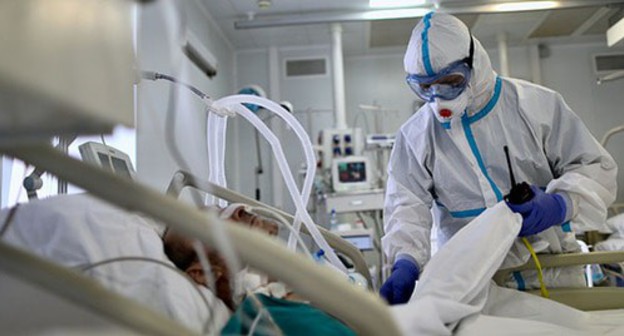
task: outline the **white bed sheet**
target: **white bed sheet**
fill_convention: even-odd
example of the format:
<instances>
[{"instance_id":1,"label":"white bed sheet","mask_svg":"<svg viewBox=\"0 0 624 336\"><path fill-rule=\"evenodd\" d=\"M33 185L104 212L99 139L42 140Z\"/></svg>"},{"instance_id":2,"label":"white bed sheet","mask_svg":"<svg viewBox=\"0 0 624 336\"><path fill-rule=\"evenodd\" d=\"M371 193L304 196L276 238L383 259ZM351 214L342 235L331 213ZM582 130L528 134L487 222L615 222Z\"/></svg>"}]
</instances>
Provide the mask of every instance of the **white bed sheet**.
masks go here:
<instances>
[{"instance_id":1,"label":"white bed sheet","mask_svg":"<svg viewBox=\"0 0 624 336\"><path fill-rule=\"evenodd\" d=\"M136 213L131 213L110 205L85 194L58 196L46 199L33 201L19 206L11 223L2 239L15 246L23 248L45 258L69 267L78 267L113 258L124 257L145 257L158 260L175 267L164 254L162 241L158 234L159 223ZM118 262L94 268L86 273L111 290L138 301L149 307L198 332L204 331L207 325L212 333L221 329L229 317L229 312L225 305L206 288L199 287L210 309L197 291L197 287L175 271L153 263L130 261L132 262ZM4 223L8 210L0 211L0 223Z\"/></svg>"},{"instance_id":2,"label":"white bed sheet","mask_svg":"<svg viewBox=\"0 0 624 336\"><path fill-rule=\"evenodd\" d=\"M497 287L491 279L502 263L509 249L515 240L521 226L521 217L513 213L502 202L486 211L461 230L443 247L432 258L426 266L410 302L406 304L392 307L393 316L405 335L537 335L624 335L624 316L616 312L608 315L586 313L540 297L510 289Z\"/></svg>"}]
</instances>

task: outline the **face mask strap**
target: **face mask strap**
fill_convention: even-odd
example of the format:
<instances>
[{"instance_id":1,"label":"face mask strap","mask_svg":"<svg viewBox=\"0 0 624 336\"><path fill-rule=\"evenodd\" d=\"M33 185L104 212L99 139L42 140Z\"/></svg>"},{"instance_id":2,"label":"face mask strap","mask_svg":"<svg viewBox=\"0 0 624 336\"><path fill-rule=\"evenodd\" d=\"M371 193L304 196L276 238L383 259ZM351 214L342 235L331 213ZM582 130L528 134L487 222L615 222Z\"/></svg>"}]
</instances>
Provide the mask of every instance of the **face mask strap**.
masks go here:
<instances>
[{"instance_id":1,"label":"face mask strap","mask_svg":"<svg viewBox=\"0 0 624 336\"><path fill-rule=\"evenodd\" d=\"M462 62L464 62L468 65L471 70L473 69L474 49L474 40L472 35L470 34L471 40L470 38L469 56L465 57L467 58L462 59Z\"/></svg>"}]
</instances>

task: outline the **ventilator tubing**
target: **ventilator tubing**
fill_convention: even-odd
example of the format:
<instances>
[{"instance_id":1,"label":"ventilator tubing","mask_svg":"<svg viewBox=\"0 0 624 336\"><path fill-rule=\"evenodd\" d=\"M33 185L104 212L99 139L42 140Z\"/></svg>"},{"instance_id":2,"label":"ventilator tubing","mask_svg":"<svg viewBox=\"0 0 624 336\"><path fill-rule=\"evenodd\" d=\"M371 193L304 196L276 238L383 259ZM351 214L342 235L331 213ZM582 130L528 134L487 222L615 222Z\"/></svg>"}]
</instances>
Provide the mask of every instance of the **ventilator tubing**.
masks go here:
<instances>
[{"instance_id":1,"label":"ventilator tubing","mask_svg":"<svg viewBox=\"0 0 624 336\"><path fill-rule=\"evenodd\" d=\"M307 212L305 205L308 201L315 173L315 158L311 143L306 132L296 119L282 107L278 104L267 99L251 95L235 95L222 98L214 102L214 107L219 108L230 107L256 127L271 146L286 185L296 208L295 221L292 225L297 233L300 228L302 220L317 245L324 250L329 261L342 272L346 273L346 269L319 231ZM288 165L279 140L260 118L243 105L243 103L259 105L281 117L293 130L303 145L304 153L306 157L307 167L306 177L300 194Z\"/></svg>"},{"instance_id":2,"label":"ventilator tubing","mask_svg":"<svg viewBox=\"0 0 624 336\"><path fill-rule=\"evenodd\" d=\"M227 117L221 116L214 113L208 113L207 126L207 143L209 163L209 171L208 180L220 186L227 187L227 184L225 174L225 155L226 139L225 135L227 126ZM212 196L208 196L208 203L213 204L217 204L221 207L225 207L227 202Z\"/></svg>"},{"instance_id":3,"label":"ventilator tubing","mask_svg":"<svg viewBox=\"0 0 624 336\"><path fill-rule=\"evenodd\" d=\"M226 123L225 118L214 113L210 113L208 119L208 126L207 124L208 133L207 140L209 149L213 143L215 149L208 152L210 165L209 180L219 185L225 186L225 159L224 155L225 149L225 137ZM297 235L301 228L301 215L297 213L295 217L294 226L294 230L289 234L288 247L293 250L297 250ZM303 198L303 203L307 204L314 176L314 169L308 169L308 173L305 180L302 194ZM292 117L289 113L283 114L282 111L277 111L267 110L277 114L283 119L288 118L287 123L293 122L298 125L297 120ZM217 203L221 206L225 206L225 202L221 200L217 201L209 195L207 201L212 204ZM307 135L301 126L299 125L298 129L303 133L303 139L307 139ZM209 105L208 111L219 109L211 109ZM296 135L301 139L300 133ZM305 149L305 143L302 143ZM313 152L311 157L314 158ZM252 94L248 96L254 97Z\"/></svg>"},{"instance_id":4,"label":"ventilator tubing","mask_svg":"<svg viewBox=\"0 0 624 336\"><path fill-rule=\"evenodd\" d=\"M271 105L278 107L276 110L266 109L271 112L275 113L283 119L288 126L292 127L297 136L300 140L302 144L307 163L307 170L301 194L303 200L303 204L307 204L314 178L316 162L313 149L306 132L296 119L281 106L267 99L258 97L253 95L238 95L230 97L244 97L244 101L255 100L254 98L258 98L267 102ZM293 224L295 232L299 232L301 226L302 216L298 211L295 215L295 219ZM293 233L291 232L288 243L288 247L294 251L296 248L296 240ZM263 106L260 104L253 104L258 105Z\"/></svg>"}]
</instances>

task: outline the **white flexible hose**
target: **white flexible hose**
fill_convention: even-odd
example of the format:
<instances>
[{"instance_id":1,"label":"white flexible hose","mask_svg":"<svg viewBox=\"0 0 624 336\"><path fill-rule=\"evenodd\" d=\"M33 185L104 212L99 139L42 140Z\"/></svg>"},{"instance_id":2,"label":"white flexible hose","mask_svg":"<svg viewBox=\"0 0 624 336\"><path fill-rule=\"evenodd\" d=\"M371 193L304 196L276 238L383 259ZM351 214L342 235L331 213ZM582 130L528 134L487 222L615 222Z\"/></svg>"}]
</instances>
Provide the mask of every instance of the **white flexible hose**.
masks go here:
<instances>
[{"instance_id":1,"label":"white flexible hose","mask_svg":"<svg viewBox=\"0 0 624 336\"><path fill-rule=\"evenodd\" d=\"M279 170L282 174L289 192L297 209L296 213L294 226L297 231L300 225L297 219L302 219L316 244L325 251L325 254L330 262L337 268L346 273L346 269L337 256L323 237L307 212L306 208L306 204L309 198L315 171L315 160L311 142L302 127L297 120L278 104L267 99L250 95L234 95L222 98L214 102L214 108L232 108L239 114L255 126L270 144L277 161ZM258 105L274 112L284 119L293 129L302 143L307 161L307 175L300 195L291 171L288 165L280 143L272 131L263 123L261 119L243 105L243 103L248 103Z\"/></svg>"},{"instance_id":2,"label":"white flexible hose","mask_svg":"<svg viewBox=\"0 0 624 336\"><path fill-rule=\"evenodd\" d=\"M214 113L208 113L207 124L207 142L209 165L208 180L211 182L224 187L228 187L225 176L225 148L226 144L225 139L225 134L227 126L227 117L219 116ZM227 202L212 196L208 196L208 203L212 204L216 204L221 207L227 206Z\"/></svg>"},{"instance_id":3,"label":"white flexible hose","mask_svg":"<svg viewBox=\"0 0 624 336\"><path fill-rule=\"evenodd\" d=\"M306 159L307 166L306 175L301 193L303 204L307 204L308 202L315 174L316 160L312 144L305 130L293 115L287 111L280 105L268 99L252 95L235 95L218 99L218 101L225 104L229 102L235 103L248 102L261 106L270 111L276 114L284 120L293 130L301 142ZM303 218L299 208L295 214L295 219L293 223L294 232L299 232ZM292 232L289 237L288 244L289 249L296 250L296 238ZM307 213L305 208L302 210ZM263 103L267 103L266 107Z\"/></svg>"},{"instance_id":4,"label":"white flexible hose","mask_svg":"<svg viewBox=\"0 0 624 336\"><path fill-rule=\"evenodd\" d=\"M281 117L286 123L292 127L302 144L307 163L307 169L306 176L302 190L301 195L304 204L307 204L312 186L316 167L315 157L311 142L307 134L303 128L293 115L287 112L283 107L276 103L264 98L252 95L234 95L217 100L221 102L233 99L235 103L240 102L240 99L246 99L243 101L254 101L254 104L259 105ZM301 215L297 211L295 218L294 227L297 232L300 230L301 220ZM289 239L289 247L294 250L295 249L296 241L292 235ZM271 108L261 105L265 101Z\"/></svg>"},{"instance_id":5,"label":"white flexible hose","mask_svg":"<svg viewBox=\"0 0 624 336\"><path fill-rule=\"evenodd\" d=\"M217 135L221 140L218 147L219 151L217 157L218 160L221 164L221 170L219 175L217 176L219 184L227 188L225 172L225 159L226 141L227 119L226 117L220 117L221 122L220 122Z\"/></svg>"}]
</instances>

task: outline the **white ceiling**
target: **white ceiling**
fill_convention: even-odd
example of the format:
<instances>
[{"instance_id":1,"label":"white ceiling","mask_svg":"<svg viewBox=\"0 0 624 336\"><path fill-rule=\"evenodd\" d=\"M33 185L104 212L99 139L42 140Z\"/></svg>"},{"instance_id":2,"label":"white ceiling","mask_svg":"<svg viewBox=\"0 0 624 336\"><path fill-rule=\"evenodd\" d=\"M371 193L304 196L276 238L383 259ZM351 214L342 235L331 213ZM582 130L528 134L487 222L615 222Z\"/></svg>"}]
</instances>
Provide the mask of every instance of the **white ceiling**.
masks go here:
<instances>
[{"instance_id":1,"label":"white ceiling","mask_svg":"<svg viewBox=\"0 0 624 336\"><path fill-rule=\"evenodd\" d=\"M271 5L267 8L258 8L258 0L202 0L211 15L237 50L264 48L272 46L282 47L289 46L326 45L330 43L330 29L328 23L251 29L235 29L235 22L246 20L251 17L258 19L276 17L295 18L311 14L326 13L330 14L369 11L368 0L271 0ZM538 41L561 42L596 41L605 39L604 35L610 20L622 15L622 4L606 7L595 6L591 7L517 13L493 14L466 14L458 15L472 30L473 34L486 45L494 45L499 32L506 32L509 43L516 44ZM343 23L343 46L345 54L352 55L393 51L405 47L412 28L420 19L408 19ZM503 0L434 0L442 6L454 6L470 4L491 4Z\"/></svg>"}]
</instances>

